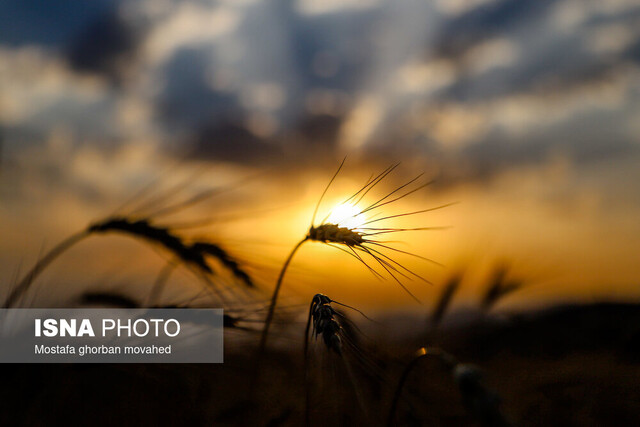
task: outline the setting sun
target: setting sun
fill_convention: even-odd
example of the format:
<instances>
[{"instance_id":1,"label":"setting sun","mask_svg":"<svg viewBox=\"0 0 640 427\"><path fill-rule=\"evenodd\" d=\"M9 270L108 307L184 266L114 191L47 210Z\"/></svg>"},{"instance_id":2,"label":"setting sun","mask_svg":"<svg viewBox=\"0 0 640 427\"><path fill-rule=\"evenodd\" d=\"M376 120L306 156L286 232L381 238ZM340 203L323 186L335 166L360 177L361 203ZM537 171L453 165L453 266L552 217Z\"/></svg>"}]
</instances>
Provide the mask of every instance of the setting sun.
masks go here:
<instances>
[{"instance_id":1,"label":"setting sun","mask_svg":"<svg viewBox=\"0 0 640 427\"><path fill-rule=\"evenodd\" d=\"M363 225L366 220L364 215L360 215L361 209L350 203L343 203L333 208L327 222L351 229L355 229Z\"/></svg>"}]
</instances>

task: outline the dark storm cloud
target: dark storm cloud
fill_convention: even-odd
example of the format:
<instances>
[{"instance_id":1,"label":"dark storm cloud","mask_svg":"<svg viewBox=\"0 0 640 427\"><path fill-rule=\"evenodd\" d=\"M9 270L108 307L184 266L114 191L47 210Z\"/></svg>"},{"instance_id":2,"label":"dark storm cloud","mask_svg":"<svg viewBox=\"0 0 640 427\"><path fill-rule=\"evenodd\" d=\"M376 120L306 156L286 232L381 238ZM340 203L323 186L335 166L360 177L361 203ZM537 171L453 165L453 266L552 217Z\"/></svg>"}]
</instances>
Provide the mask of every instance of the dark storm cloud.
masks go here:
<instances>
[{"instance_id":1,"label":"dark storm cloud","mask_svg":"<svg viewBox=\"0 0 640 427\"><path fill-rule=\"evenodd\" d=\"M133 59L138 38L133 29L121 17L116 11L106 11L87 23L81 32L71 40L67 49L67 59L70 66L75 70L79 72L101 74L112 80L118 80L126 61Z\"/></svg>"},{"instance_id":2,"label":"dark storm cloud","mask_svg":"<svg viewBox=\"0 0 640 427\"><path fill-rule=\"evenodd\" d=\"M592 20L584 29L562 33L552 26L551 7L563 3L558 0L507 0L480 7L450 21L437 36L432 52L434 58L449 60L458 67L460 74L458 80L442 94L440 98L467 102L487 98L492 98L535 90L541 85L555 85L559 87L568 84L572 85L592 78L596 75L603 75L616 68L620 63L621 57L594 54L586 44L586 33L598 20ZM519 48L520 54L518 61L507 67L502 67L480 75L467 75L465 68L465 55L483 43L497 37L505 38ZM632 17L616 17L615 22L632 26Z\"/></svg>"},{"instance_id":3,"label":"dark storm cloud","mask_svg":"<svg viewBox=\"0 0 640 427\"><path fill-rule=\"evenodd\" d=\"M562 0L505 0L493 2L474 8L458 17L453 18L445 25L440 38L452 47L458 45L462 46L466 43L475 41L480 37L491 35L492 36L516 30L544 17L550 6L558 3Z\"/></svg>"},{"instance_id":4,"label":"dark storm cloud","mask_svg":"<svg viewBox=\"0 0 640 427\"><path fill-rule=\"evenodd\" d=\"M85 29L87 23L112 10L117 2L110 0L95 0L87 1L65 0L52 1L46 0L3 0L0 4L0 43L11 46L38 45L54 48L67 45Z\"/></svg>"},{"instance_id":5,"label":"dark storm cloud","mask_svg":"<svg viewBox=\"0 0 640 427\"><path fill-rule=\"evenodd\" d=\"M428 56L458 61L474 47L483 42L494 37L507 36L543 18L543 14L555 0L507 0L494 2L473 9L449 20L444 22L443 26L436 34L432 43L427 46Z\"/></svg>"},{"instance_id":6,"label":"dark storm cloud","mask_svg":"<svg viewBox=\"0 0 640 427\"><path fill-rule=\"evenodd\" d=\"M271 82L279 85L286 90L285 102L276 112L283 124L294 127L307 116L305 103L310 92L319 89L338 90L347 94L354 94L360 89L372 62L372 12L353 12L307 17L296 13L294 2L276 2L269 4L259 4L252 7L244 14L233 34L233 39L241 41L244 54L232 67L240 84L248 86L256 82ZM224 39L213 47L202 45L177 50L163 72L168 85L162 97L162 110L173 104L181 108L171 108L170 120L197 123L201 117L214 118L224 109L223 116L237 116L240 107L246 111L252 106L240 106L237 99L243 88L236 88L227 94L214 93L206 81L207 75L224 65L214 54L225 46Z\"/></svg>"},{"instance_id":7,"label":"dark storm cloud","mask_svg":"<svg viewBox=\"0 0 640 427\"><path fill-rule=\"evenodd\" d=\"M371 66L372 38L376 14L372 12L331 14L317 17L304 17L296 16L292 20L291 31L291 37L294 42L292 52L299 77L307 88L324 88L337 89L349 92L354 92L366 76L367 68Z\"/></svg>"},{"instance_id":8,"label":"dark storm cloud","mask_svg":"<svg viewBox=\"0 0 640 427\"><path fill-rule=\"evenodd\" d=\"M551 161L560 154L575 165L586 166L602 161L629 158L640 158L640 149L636 142L621 132L612 129L604 133L593 121L589 127L589 122L578 132L558 129L540 134L529 135L525 138L491 138L465 149L461 156L462 161L468 166L463 175L458 175L457 179L468 181L484 182L505 171L510 171L529 166L541 166ZM454 165L451 165L450 171L455 171Z\"/></svg>"},{"instance_id":9,"label":"dark storm cloud","mask_svg":"<svg viewBox=\"0 0 640 427\"><path fill-rule=\"evenodd\" d=\"M186 48L178 50L164 67L162 72L165 83L164 89L157 102L159 112L162 122L169 126L188 132L199 132L204 126L221 120L238 119L242 111L238 105L237 98L234 94L213 90L207 80L207 74L212 64L211 56L203 49L197 48Z\"/></svg>"},{"instance_id":10,"label":"dark storm cloud","mask_svg":"<svg viewBox=\"0 0 640 427\"><path fill-rule=\"evenodd\" d=\"M606 78L609 73L618 67L619 61L608 58L596 58L579 45L580 38L576 37L572 40L554 40L554 43L533 57L525 57L512 66L508 67L495 69L477 76L470 76L462 74L458 80L442 94L441 99L455 100L462 102L476 101L523 93L527 93L543 88L556 87L558 90L597 78Z\"/></svg>"},{"instance_id":11,"label":"dark storm cloud","mask_svg":"<svg viewBox=\"0 0 640 427\"><path fill-rule=\"evenodd\" d=\"M270 141L266 141L255 136L243 126L232 121L221 121L214 124L204 126L191 140L192 147L191 154L194 158L253 165L271 164L282 161L282 151L280 146Z\"/></svg>"},{"instance_id":12,"label":"dark storm cloud","mask_svg":"<svg viewBox=\"0 0 640 427\"><path fill-rule=\"evenodd\" d=\"M79 72L100 74L114 81L118 80L120 71L126 60L133 57L138 38L131 26L123 20L118 11L119 1L104 0L86 1L63 0L54 2L42 0L6 1L0 2L0 43L13 48L25 46L38 46L56 53L67 60L70 67Z\"/></svg>"},{"instance_id":13,"label":"dark storm cloud","mask_svg":"<svg viewBox=\"0 0 640 427\"><path fill-rule=\"evenodd\" d=\"M625 57L626 57L632 60L637 63L640 63L640 39L634 42L625 52Z\"/></svg>"},{"instance_id":14,"label":"dark storm cloud","mask_svg":"<svg viewBox=\"0 0 640 427\"><path fill-rule=\"evenodd\" d=\"M186 142L193 144L198 155L228 161L253 163L257 160L273 159L285 153L300 151L290 145L307 145L326 150L336 150L338 132L342 121L337 112L332 115L309 112L307 107L308 95L315 90L335 90L344 95L354 94L359 90L371 60L371 21L354 12L315 17L306 17L298 14L292 2L277 2L270 5L257 5L244 15L233 36L244 43L245 54L234 67L240 86L226 91L213 90L210 82L212 74L223 65L216 57L216 53L224 44L224 40L214 46L199 45L177 49L163 68L162 74L165 85L157 103L162 123L171 131L177 130L186 135ZM266 81L278 85L285 90L283 105L272 112L281 126L278 135L267 143L242 127L254 110L252 106L241 103L242 92L254 83ZM282 51L286 56L284 62L276 51ZM277 27L268 27L272 21Z\"/></svg>"},{"instance_id":15,"label":"dark storm cloud","mask_svg":"<svg viewBox=\"0 0 640 427\"><path fill-rule=\"evenodd\" d=\"M150 109L148 128L173 144L191 144L199 157L253 164L289 156L294 160L322 151L336 153L342 149L342 132L363 98L378 98L381 110L369 138L360 146L385 158L388 151L442 159L444 164L464 163L470 179L524 164L545 162L552 150L562 151L576 162L628 152L632 138L624 111L640 103L637 98L627 98L609 109L591 105L592 112L578 112L563 118L561 122L519 129L515 137L499 127L518 127L518 123L491 125L456 146L440 140L427 125L418 131L409 125L417 103L433 111L441 104L469 110L489 122L493 113L491 103L507 103L518 95L545 103L549 92L569 99L574 87L585 86L584 94L640 58L640 41L634 40L619 51L604 54L591 48L591 33L613 23L633 31L640 9L627 4L605 13L596 2L577 6L584 18L568 30L555 21L558 7L572 5L566 0L506 0L489 2L462 12L447 13L440 2L382 2L367 8L338 8L328 13L301 13L295 1L260 2L232 5L203 2L169 2L166 11L153 15L120 14L118 2L105 1L79 2L66 0L54 3L38 0L10 1L0 3L0 43L14 47L35 44L54 50L74 74L94 73L117 82L124 63L136 89L125 95ZM45 129L61 122L88 137L93 131L96 140L113 138L121 115L122 86L111 85L88 104L81 93L74 98L60 94L58 99L29 116L28 122L11 125L11 135ZM450 66L450 80L434 89L398 89L400 72L413 60L427 66L438 60ZM206 14L223 10L233 22L218 33L171 21L189 8ZM500 64L480 48L495 41L506 42L512 56ZM252 89L267 85L280 101L266 106L250 102ZM333 90L332 96L340 98L339 107L310 108L312 95ZM249 125L256 115L274 121L272 132L259 133ZM167 29L158 37L161 53L144 51L150 36ZM213 81L221 70L231 75L232 84L219 87ZM474 56L488 67L475 67L469 56ZM523 109L516 114L536 114L537 109ZM70 81L61 91L75 86Z\"/></svg>"},{"instance_id":16,"label":"dark storm cloud","mask_svg":"<svg viewBox=\"0 0 640 427\"><path fill-rule=\"evenodd\" d=\"M452 105L461 110L468 110L490 123L495 103L503 103L502 110L509 114L508 102L516 97L526 97L526 102L557 104L575 97L574 91L579 87L587 105L584 111L572 112L552 124L541 116L540 126L524 127L514 134L489 126L487 132L474 135L461 149L447 150L447 141L434 141L428 129L424 135L412 134L403 128L411 109L411 103L407 102L396 110L388 109L388 115L371 144L383 155L388 151L382 147L386 144L393 145L393 151L436 160L444 170L465 180L483 180L507 170L528 165L541 165L560 153L578 166L605 159L612 159L638 155L637 137L630 133L628 124L632 121L623 111L640 103L637 97L626 96L615 106L593 104L589 99L603 85L614 84L616 74L629 65L629 61L637 62L637 42L621 52L599 52L593 49L591 35L596 30L602 30L601 25L613 23L632 31L637 21L634 17L640 9L629 6L615 13L607 11L608 19L593 17L606 14L592 6L584 6L585 20L574 28L566 29L556 22L555 8L568 3L561 1L516 1L509 0L490 3L460 14L444 24L424 47L424 61L437 60L449 63L457 76L451 84L432 92L423 104L437 109L438 104ZM486 43L497 40L509 42L516 55L511 61L480 72L473 69L468 56ZM536 114L532 111L515 111L515 114ZM468 125L461 120L457 126L464 128ZM394 100L384 99L387 104L393 105Z\"/></svg>"},{"instance_id":17,"label":"dark storm cloud","mask_svg":"<svg viewBox=\"0 0 640 427\"><path fill-rule=\"evenodd\" d=\"M317 161L318 158L326 158L338 152L337 137L342 123L339 117L324 115L307 115L300 118L296 124L289 129L285 139L290 143L285 145L273 138L262 138L253 134L238 120L230 119L213 121L200 129L186 141L191 147L190 153L193 158L253 165L282 164L289 163L295 160L301 164Z\"/></svg>"},{"instance_id":18,"label":"dark storm cloud","mask_svg":"<svg viewBox=\"0 0 640 427\"><path fill-rule=\"evenodd\" d=\"M340 117L323 114L314 115L310 114L300 118L293 131L296 137L301 139L311 145L324 145L327 149L336 143L340 129L343 123Z\"/></svg>"}]
</instances>

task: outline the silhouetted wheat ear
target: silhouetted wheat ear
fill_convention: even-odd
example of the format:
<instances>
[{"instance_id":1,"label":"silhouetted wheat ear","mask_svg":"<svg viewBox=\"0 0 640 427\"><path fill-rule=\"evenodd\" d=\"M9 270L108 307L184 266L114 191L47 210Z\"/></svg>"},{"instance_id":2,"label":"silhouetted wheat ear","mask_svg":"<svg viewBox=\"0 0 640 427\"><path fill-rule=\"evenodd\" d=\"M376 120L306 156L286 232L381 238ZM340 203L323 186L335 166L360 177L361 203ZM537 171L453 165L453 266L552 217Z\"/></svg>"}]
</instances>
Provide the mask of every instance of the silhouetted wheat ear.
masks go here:
<instances>
[{"instance_id":1,"label":"silhouetted wheat ear","mask_svg":"<svg viewBox=\"0 0 640 427\"><path fill-rule=\"evenodd\" d=\"M442 266L434 260L390 246L389 242L377 240L375 236L383 236L391 233L442 229L447 227L392 228L388 227L372 227L371 224L396 218L409 216L436 210L452 205L452 203L432 208L369 219L356 227L349 228L333 223L326 222L329 215L318 226L314 225L317 213L324 196L344 165L346 158L341 164L325 188L315 208L307 234L301 241L297 243L285 261L279 275L272 295L270 308L266 320L258 351L259 355L263 352L266 346L270 326L284 276L289 265L298 249L307 241L314 241L323 243L347 253L361 263L377 278L385 277L368 264L363 256L369 257L376 262L378 266L398 283L407 294L420 303L418 299L402 282L399 278L411 279L416 278L430 284L431 282L395 260L383 251L387 250L396 253L408 255ZM416 185L422 174L399 186L381 198L359 210L353 217L374 211L404 198L427 186L432 182ZM360 203L370 191L386 178L399 164L395 164L387 168L377 175L369 179L364 186L344 201L343 205L348 203L354 206Z\"/></svg>"},{"instance_id":2,"label":"silhouetted wheat ear","mask_svg":"<svg viewBox=\"0 0 640 427\"><path fill-rule=\"evenodd\" d=\"M361 245L366 242L363 235L357 231L346 227L340 227L335 224L323 224L317 227L312 226L309 230L308 237L311 240L326 243L337 243L352 247L355 246Z\"/></svg>"},{"instance_id":3,"label":"silhouetted wheat ear","mask_svg":"<svg viewBox=\"0 0 640 427\"><path fill-rule=\"evenodd\" d=\"M331 306L332 299L322 294L316 294L313 298L311 302L305 330L304 345L304 367L305 389L305 413L306 425L311 425L310 398L310 386L308 360L309 332L316 338L321 335L326 346L329 350L341 355L342 353L342 340L339 334L341 327L335 317L336 313Z\"/></svg>"},{"instance_id":4,"label":"silhouetted wheat ear","mask_svg":"<svg viewBox=\"0 0 640 427\"><path fill-rule=\"evenodd\" d=\"M211 268L207 264L203 254L184 242L181 238L171 233L168 228L152 225L148 219L132 219L121 217L113 217L92 225L87 229L91 233L96 233L119 232L142 238L148 241L159 244L175 255L185 263L195 265L203 271L208 273L212 273Z\"/></svg>"},{"instance_id":5,"label":"silhouetted wheat ear","mask_svg":"<svg viewBox=\"0 0 640 427\"><path fill-rule=\"evenodd\" d=\"M309 313L305 335L305 355L307 354L309 337L309 327L311 326L312 335L316 338L321 335L326 347L338 354L342 354L342 340L340 336L340 332L342 328L336 317L337 313L331 305L333 301L327 296L320 294L316 294L312 300Z\"/></svg>"},{"instance_id":6,"label":"silhouetted wheat ear","mask_svg":"<svg viewBox=\"0 0 640 427\"><path fill-rule=\"evenodd\" d=\"M194 250L204 255L210 256L216 259L230 271L232 272L234 276L247 286L253 288L255 285L250 275L240 266L239 262L220 246L216 244L208 242L194 242L191 247Z\"/></svg>"},{"instance_id":7,"label":"silhouetted wheat ear","mask_svg":"<svg viewBox=\"0 0 640 427\"><path fill-rule=\"evenodd\" d=\"M14 306L27 291L39 274L51 263L71 247L91 235L118 232L162 246L178 260L186 264L210 285L213 283L209 280L214 271L207 262L208 258L216 258L226 268L230 270L239 281L249 287L253 287L253 281L250 275L241 267L240 263L223 250L216 244L209 242L198 242L191 244L174 232L181 226L162 226L152 223L153 219L170 216L223 192L225 188L217 188L205 190L185 198L181 194L203 170L199 170L195 174L165 190L160 189L157 179L142 188L105 219L94 223L64 240L43 256L11 291L2 305L6 308ZM240 185L254 178L248 178L236 183ZM187 227L192 227L198 223L190 223ZM171 203L172 198L182 199Z\"/></svg>"},{"instance_id":8,"label":"silhouetted wheat ear","mask_svg":"<svg viewBox=\"0 0 640 427\"><path fill-rule=\"evenodd\" d=\"M311 301L305 332L304 353L305 402L305 416L307 425L310 425L311 417L310 390L308 346L311 338L310 333L315 340L320 336L327 350L339 356L353 386L359 404L364 413L366 413L366 403L357 385L357 380L349 359L345 353L345 347L354 349L355 345L345 332L342 321L347 319L332 307L332 303L343 306L358 312L366 317L362 312L353 307L331 300L328 296L321 294L316 294Z\"/></svg>"},{"instance_id":9,"label":"silhouetted wheat ear","mask_svg":"<svg viewBox=\"0 0 640 427\"><path fill-rule=\"evenodd\" d=\"M254 287L253 281L249 274L240 266L239 262L219 245L213 242L197 241L191 244L187 243L180 237L171 232L169 228L155 225L146 219L140 219L134 220L122 217L115 217L95 224L89 227L89 232L99 233L112 232L120 232L133 235L161 245L185 263L194 265L205 273L212 274L213 270L205 259L209 257L216 259L233 274L236 278L249 287Z\"/></svg>"},{"instance_id":10,"label":"silhouetted wheat ear","mask_svg":"<svg viewBox=\"0 0 640 427\"><path fill-rule=\"evenodd\" d=\"M141 306L139 302L128 296L114 292L86 292L81 295L79 303L82 305L94 305L111 307L130 308L140 308Z\"/></svg>"},{"instance_id":11,"label":"silhouetted wheat ear","mask_svg":"<svg viewBox=\"0 0 640 427\"><path fill-rule=\"evenodd\" d=\"M187 265L194 266L205 275L212 275L214 271L207 262L207 256L216 259L246 286L253 287L254 283L249 274L243 270L239 263L216 243L199 241L191 244L181 237L175 234L167 227L155 225L148 219L129 218L122 216L114 216L92 224L82 231L71 236L60 243L41 259L35 265L25 277L11 292L4 304L5 308L12 307L27 290L38 275L54 260L72 246L89 236L97 234L120 233L144 240L150 243L159 245Z\"/></svg>"},{"instance_id":12,"label":"silhouetted wheat ear","mask_svg":"<svg viewBox=\"0 0 640 427\"><path fill-rule=\"evenodd\" d=\"M351 306L332 300L328 296L321 294L316 294L312 299L310 306L305 333L305 341L304 350L305 358L308 352L309 334L310 330L315 339L321 335L327 349L342 354L342 344L343 325L339 318L346 318L334 309L331 304L336 304L347 308L357 312L367 319L371 321L363 312Z\"/></svg>"}]
</instances>

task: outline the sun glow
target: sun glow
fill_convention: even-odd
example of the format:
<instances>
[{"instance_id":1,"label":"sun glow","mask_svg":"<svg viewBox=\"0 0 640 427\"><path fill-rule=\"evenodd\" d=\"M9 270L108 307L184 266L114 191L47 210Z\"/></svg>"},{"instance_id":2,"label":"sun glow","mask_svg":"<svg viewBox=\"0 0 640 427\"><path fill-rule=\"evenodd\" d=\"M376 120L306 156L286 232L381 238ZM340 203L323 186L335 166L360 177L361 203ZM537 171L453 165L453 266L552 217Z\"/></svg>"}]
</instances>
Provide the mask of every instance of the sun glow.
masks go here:
<instances>
[{"instance_id":1,"label":"sun glow","mask_svg":"<svg viewBox=\"0 0 640 427\"><path fill-rule=\"evenodd\" d=\"M343 203L333 208L327 222L351 229L355 229L363 225L366 219L361 213L360 215L361 209L350 203Z\"/></svg>"}]
</instances>

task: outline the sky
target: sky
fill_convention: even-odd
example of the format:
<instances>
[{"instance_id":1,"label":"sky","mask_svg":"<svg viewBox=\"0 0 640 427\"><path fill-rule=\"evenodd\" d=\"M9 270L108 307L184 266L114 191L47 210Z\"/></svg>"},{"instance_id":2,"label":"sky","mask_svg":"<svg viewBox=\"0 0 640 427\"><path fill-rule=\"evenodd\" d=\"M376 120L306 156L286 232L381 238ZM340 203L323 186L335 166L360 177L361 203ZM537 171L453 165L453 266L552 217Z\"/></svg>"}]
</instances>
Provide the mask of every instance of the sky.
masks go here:
<instances>
[{"instance_id":1,"label":"sky","mask_svg":"<svg viewBox=\"0 0 640 427\"><path fill-rule=\"evenodd\" d=\"M636 299L640 296L637 255L640 251L640 5L637 0L515 0L173 1L169 0L91 1L4 0L0 5L0 277L6 290L47 247L96 218L103 217L152 181L159 193L180 181L190 181L186 194L210 187L228 190L183 214L219 218L215 224L199 231L237 251L258 270L265 290L270 288L289 248L306 233L315 203L345 155L348 161L320 206L325 212L393 162L402 163L376 190L382 195L419 174L434 184L384 209L396 214L457 202L454 206L397 221L399 227L450 227L445 230L402 234L401 248L444 263L443 268L407 258L404 263L434 284L411 281L406 285L428 305L448 277L462 272L466 282L460 299L473 302L494 267L506 264L512 277L527 285L507 302L517 307L568 300ZM33 298L65 300L86 287L128 289L128 283L147 281L164 261L158 254L122 240L105 240L75 248L42 278L42 290ZM306 299L318 291L357 305L381 307L412 306L413 301L393 280L377 281L355 259L318 243L300 251L288 275L290 295ZM126 264L132 253L146 260L135 268Z\"/></svg>"}]
</instances>

